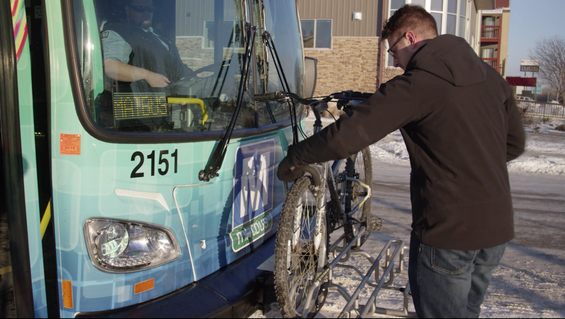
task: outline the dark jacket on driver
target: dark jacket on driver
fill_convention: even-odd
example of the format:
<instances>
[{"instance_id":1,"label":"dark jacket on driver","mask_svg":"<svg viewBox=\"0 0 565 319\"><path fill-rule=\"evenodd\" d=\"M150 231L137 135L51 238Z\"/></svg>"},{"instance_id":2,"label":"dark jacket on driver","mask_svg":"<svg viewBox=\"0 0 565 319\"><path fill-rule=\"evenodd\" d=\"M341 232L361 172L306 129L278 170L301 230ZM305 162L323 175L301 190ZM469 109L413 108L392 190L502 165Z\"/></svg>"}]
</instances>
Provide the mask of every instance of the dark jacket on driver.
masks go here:
<instances>
[{"instance_id":1,"label":"dark jacket on driver","mask_svg":"<svg viewBox=\"0 0 565 319\"><path fill-rule=\"evenodd\" d=\"M394 130L401 129L410 157L411 171L411 196L413 217L412 232L423 243L440 248L462 250L473 250L493 247L508 242L514 237L513 210L506 162L515 159L524 151L525 138L520 116L509 85L496 71L481 60L463 38L448 35L442 35L430 41L417 51L407 65L405 73L382 85L373 96L321 132L291 148L288 155L292 163L300 165L344 158L376 142Z\"/></svg>"},{"instance_id":2,"label":"dark jacket on driver","mask_svg":"<svg viewBox=\"0 0 565 319\"><path fill-rule=\"evenodd\" d=\"M152 32L148 32L127 22L121 23L109 23L104 26L104 31L114 31L120 35L132 48L128 63L133 66L142 68L165 76L172 82L176 82L185 77L193 75L193 71L188 68L182 61L176 46L170 41L164 37L157 35ZM118 88L122 91L145 92L154 90L161 91L162 89L152 89L144 79L136 82L119 82ZM162 42L167 43L168 49L164 46Z\"/></svg>"}]
</instances>

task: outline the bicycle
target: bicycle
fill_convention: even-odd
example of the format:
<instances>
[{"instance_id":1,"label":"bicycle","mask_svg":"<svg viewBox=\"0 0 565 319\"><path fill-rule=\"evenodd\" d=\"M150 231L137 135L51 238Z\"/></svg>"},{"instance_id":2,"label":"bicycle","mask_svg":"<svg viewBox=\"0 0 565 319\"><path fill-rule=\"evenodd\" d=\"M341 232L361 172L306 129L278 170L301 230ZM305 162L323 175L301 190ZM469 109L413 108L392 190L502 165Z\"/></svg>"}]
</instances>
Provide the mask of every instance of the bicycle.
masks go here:
<instances>
[{"instance_id":1,"label":"bicycle","mask_svg":"<svg viewBox=\"0 0 565 319\"><path fill-rule=\"evenodd\" d=\"M306 174L296 180L288 192L281 213L275 248L275 290L280 311L284 317L312 317L322 308L329 290L320 281L327 277L328 267L329 239L332 232L343 228L344 249L361 247L372 231L379 230L378 219L370 219L372 168L369 147L343 160L334 161L331 165L327 162L302 168ZM346 91L332 94L320 100L302 99L294 94L277 92L264 98L291 98L311 108L315 117L314 135L322 130L321 114L327 109L327 103L336 99L338 108L347 112L357 104L372 95L367 93Z\"/></svg>"}]
</instances>

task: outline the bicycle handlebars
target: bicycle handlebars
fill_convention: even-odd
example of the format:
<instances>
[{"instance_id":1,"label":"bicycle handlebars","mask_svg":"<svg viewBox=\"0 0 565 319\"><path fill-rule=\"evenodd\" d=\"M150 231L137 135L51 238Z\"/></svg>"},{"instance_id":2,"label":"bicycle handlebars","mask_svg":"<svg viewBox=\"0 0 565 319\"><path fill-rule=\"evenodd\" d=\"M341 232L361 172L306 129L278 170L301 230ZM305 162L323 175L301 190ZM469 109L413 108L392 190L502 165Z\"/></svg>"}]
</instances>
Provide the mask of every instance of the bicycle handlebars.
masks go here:
<instances>
[{"instance_id":1,"label":"bicycle handlebars","mask_svg":"<svg viewBox=\"0 0 565 319\"><path fill-rule=\"evenodd\" d=\"M372 96L373 93L368 93L353 91L349 90L349 91L336 92L326 96L319 99L313 98L303 98L293 93L280 91L272 92L274 93L258 94L254 95L254 99L261 102L264 101L275 101L282 102L287 101L291 99L308 106L315 106L318 104L325 103L329 102L333 100L337 100L338 104L338 109L340 109L344 106L353 101L362 101L367 99Z\"/></svg>"}]
</instances>

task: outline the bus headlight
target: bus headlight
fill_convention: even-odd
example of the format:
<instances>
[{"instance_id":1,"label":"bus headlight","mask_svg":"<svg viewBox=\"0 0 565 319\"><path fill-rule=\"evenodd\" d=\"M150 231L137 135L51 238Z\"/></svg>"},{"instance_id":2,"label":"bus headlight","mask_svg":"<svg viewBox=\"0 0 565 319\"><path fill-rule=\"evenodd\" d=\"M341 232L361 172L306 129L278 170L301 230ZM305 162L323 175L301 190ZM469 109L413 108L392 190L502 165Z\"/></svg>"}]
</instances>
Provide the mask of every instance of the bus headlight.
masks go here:
<instances>
[{"instance_id":1,"label":"bus headlight","mask_svg":"<svg viewBox=\"0 0 565 319\"><path fill-rule=\"evenodd\" d=\"M117 273L134 272L159 266L177 259L180 255L179 245L172 231L165 227L146 223L115 219L95 218L90 218L85 222L84 229L86 244L89 256L95 267L103 271Z\"/></svg>"}]
</instances>

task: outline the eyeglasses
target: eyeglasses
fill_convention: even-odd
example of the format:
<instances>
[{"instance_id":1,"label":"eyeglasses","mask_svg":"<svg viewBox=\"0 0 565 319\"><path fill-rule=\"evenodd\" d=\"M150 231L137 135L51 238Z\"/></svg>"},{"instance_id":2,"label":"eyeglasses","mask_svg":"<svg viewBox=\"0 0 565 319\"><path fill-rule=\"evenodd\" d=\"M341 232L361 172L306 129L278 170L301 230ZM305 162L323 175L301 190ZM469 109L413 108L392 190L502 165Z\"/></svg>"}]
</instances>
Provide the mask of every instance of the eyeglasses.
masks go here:
<instances>
[{"instance_id":1,"label":"eyeglasses","mask_svg":"<svg viewBox=\"0 0 565 319\"><path fill-rule=\"evenodd\" d=\"M153 13L155 10L155 6L131 6L130 4L129 8L130 7L134 10L139 13L144 13L142 12L146 11L150 13Z\"/></svg>"},{"instance_id":2,"label":"eyeglasses","mask_svg":"<svg viewBox=\"0 0 565 319\"><path fill-rule=\"evenodd\" d=\"M395 57L395 52L392 51L392 49L396 46L398 42L406 36L407 32L404 32L402 36L398 38L398 40L386 51L390 54L394 57Z\"/></svg>"}]
</instances>

